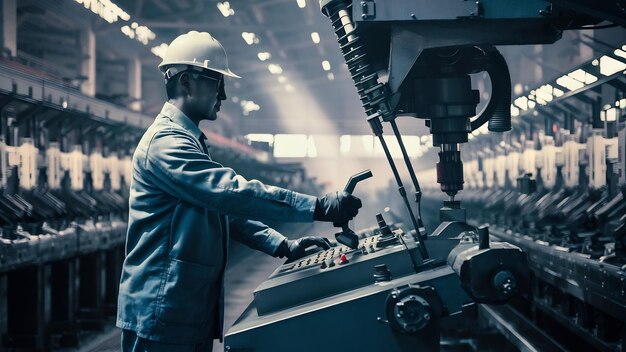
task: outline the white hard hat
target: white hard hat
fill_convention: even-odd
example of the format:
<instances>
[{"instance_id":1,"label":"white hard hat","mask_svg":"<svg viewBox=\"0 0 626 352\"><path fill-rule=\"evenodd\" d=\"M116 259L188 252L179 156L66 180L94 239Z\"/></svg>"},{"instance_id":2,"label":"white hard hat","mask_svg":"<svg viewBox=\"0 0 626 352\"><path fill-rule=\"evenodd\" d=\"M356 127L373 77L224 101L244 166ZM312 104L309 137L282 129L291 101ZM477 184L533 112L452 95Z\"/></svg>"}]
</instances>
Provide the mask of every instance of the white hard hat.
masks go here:
<instances>
[{"instance_id":1,"label":"white hard hat","mask_svg":"<svg viewBox=\"0 0 626 352\"><path fill-rule=\"evenodd\" d=\"M212 37L209 33L204 32L191 31L187 33L179 36L171 42L166 51L161 62L158 67L168 78L172 76L168 74L168 68L174 66L187 65L218 72L228 77L242 78L229 70L227 55L219 41Z\"/></svg>"}]
</instances>

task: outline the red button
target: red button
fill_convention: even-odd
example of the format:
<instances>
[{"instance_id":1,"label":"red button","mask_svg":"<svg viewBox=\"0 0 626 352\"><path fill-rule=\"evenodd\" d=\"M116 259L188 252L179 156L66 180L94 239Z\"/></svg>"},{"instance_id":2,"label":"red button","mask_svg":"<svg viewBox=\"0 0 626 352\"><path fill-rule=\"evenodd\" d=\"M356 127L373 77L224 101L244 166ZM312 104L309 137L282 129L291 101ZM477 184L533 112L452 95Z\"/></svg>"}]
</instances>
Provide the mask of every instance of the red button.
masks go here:
<instances>
[{"instance_id":1,"label":"red button","mask_svg":"<svg viewBox=\"0 0 626 352\"><path fill-rule=\"evenodd\" d=\"M350 261L346 258L348 257L344 254L342 254L339 261L340 266L342 264L348 263Z\"/></svg>"}]
</instances>

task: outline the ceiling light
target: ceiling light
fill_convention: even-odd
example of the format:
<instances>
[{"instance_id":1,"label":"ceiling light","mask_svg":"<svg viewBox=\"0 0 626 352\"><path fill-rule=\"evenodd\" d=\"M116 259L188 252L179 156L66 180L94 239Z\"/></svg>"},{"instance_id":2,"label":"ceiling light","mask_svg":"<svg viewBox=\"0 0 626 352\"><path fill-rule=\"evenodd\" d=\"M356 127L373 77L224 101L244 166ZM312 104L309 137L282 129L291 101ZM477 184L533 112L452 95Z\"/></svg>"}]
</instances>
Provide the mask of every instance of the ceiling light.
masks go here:
<instances>
[{"instance_id":1,"label":"ceiling light","mask_svg":"<svg viewBox=\"0 0 626 352\"><path fill-rule=\"evenodd\" d=\"M285 83L287 80L288 79L284 76L281 76L277 77L278 82L281 83Z\"/></svg>"},{"instance_id":2,"label":"ceiling light","mask_svg":"<svg viewBox=\"0 0 626 352\"><path fill-rule=\"evenodd\" d=\"M584 87L585 84L582 82L573 78L568 75L564 75L556 80L557 84L570 90L571 91L573 91Z\"/></svg>"},{"instance_id":3,"label":"ceiling light","mask_svg":"<svg viewBox=\"0 0 626 352\"><path fill-rule=\"evenodd\" d=\"M330 71L327 75L328 80L332 80L330 81L334 80L334 74L331 72Z\"/></svg>"},{"instance_id":4,"label":"ceiling light","mask_svg":"<svg viewBox=\"0 0 626 352\"><path fill-rule=\"evenodd\" d=\"M259 52L257 55L260 61L265 61L271 58L271 54L268 52Z\"/></svg>"},{"instance_id":5,"label":"ceiling light","mask_svg":"<svg viewBox=\"0 0 626 352\"><path fill-rule=\"evenodd\" d=\"M306 6L306 0L297 0L297 3L300 8L305 8Z\"/></svg>"},{"instance_id":6,"label":"ceiling light","mask_svg":"<svg viewBox=\"0 0 626 352\"><path fill-rule=\"evenodd\" d=\"M553 93L556 97L560 97L564 95L564 92L561 90L555 87L554 89L553 87Z\"/></svg>"},{"instance_id":7,"label":"ceiling light","mask_svg":"<svg viewBox=\"0 0 626 352\"><path fill-rule=\"evenodd\" d=\"M155 39L156 37L155 33L145 26L141 25L140 26L137 22L133 22L130 26L126 25L122 26L121 30L125 35L131 39L135 39L145 45L147 45L150 41Z\"/></svg>"},{"instance_id":8,"label":"ceiling light","mask_svg":"<svg viewBox=\"0 0 626 352\"><path fill-rule=\"evenodd\" d=\"M253 101L243 100L241 100L240 105L242 107L243 113L244 116L248 116L250 112L260 110L260 106Z\"/></svg>"},{"instance_id":9,"label":"ceiling light","mask_svg":"<svg viewBox=\"0 0 626 352\"><path fill-rule=\"evenodd\" d=\"M312 32L311 34L311 38L314 43L316 44L320 43L320 37L318 33L316 32Z\"/></svg>"},{"instance_id":10,"label":"ceiling light","mask_svg":"<svg viewBox=\"0 0 626 352\"><path fill-rule=\"evenodd\" d=\"M596 81L597 81L597 77L581 69L578 69L574 71L567 75L577 80L586 84L590 84Z\"/></svg>"},{"instance_id":11,"label":"ceiling light","mask_svg":"<svg viewBox=\"0 0 626 352\"><path fill-rule=\"evenodd\" d=\"M120 19L126 21L130 20L130 15L123 10L118 6L111 1L98 1L78 0L74 0L79 4L83 5L85 9L89 9L109 23L117 22Z\"/></svg>"},{"instance_id":12,"label":"ceiling light","mask_svg":"<svg viewBox=\"0 0 626 352\"><path fill-rule=\"evenodd\" d=\"M626 51L624 51L620 49L616 49L614 52L615 55L618 56L619 56L626 59Z\"/></svg>"},{"instance_id":13,"label":"ceiling light","mask_svg":"<svg viewBox=\"0 0 626 352\"><path fill-rule=\"evenodd\" d=\"M292 92L296 89L290 84L287 84L286 86L285 84L285 88L288 92Z\"/></svg>"},{"instance_id":14,"label":"ceiling light","mask_svg":"<svg viewBox=\"0 0 626 352\"><path fill-rule=\"evenodd\" d=\"M549 102L553 100L553 93L552 95L553 88L550 84L546 84L537 89L536 92L537 98L542 100L545 102ZM541 104L544 105L546 104Z\"/></svg>"},{"instance_id":15,"label":"ceiling light","mask_svg":"<svg viewBox=\"0 0 626 352\"><path fill-rule=\"evenodd\" d=\"M322 66L325 71L329 71L331 68L329 61L325 60L322 62Z\"/></svg>"},{"instance_id":16,"label":"ceiling light","mask_svg":"<svg viewBox=\"0 0 626 352\"><path fill-rule=\"evenodd\" d=\"M268 66L268 70L273 74L281 74L283 71L280 65L276 64L269 64Z\"/></svg>"},{"instance_id":17,"label":"ceiling light","mask_svg":"<svg viewBox=\"0 0 626 352\"><path fill-rule=\"evenodd\" d=\"M257 44L259 43L259 40L255 33L249 32L242 32L242 37L244 40L248 45Z\"/></svg>"},{"instance_id":18,"label":"ceiling light","mask_svg":"<svg viewBox=\"0 0 626 352\"><path fill-rule=\"evenodd\" d=\"M600 58L600 73L606 76L610 76L622 70L626 69L626 65L621 61L615 59L605 55Z\"/></svg>"},{"instance_id":19,"label":"ceiling light","mask_svg":"<svg viewBox=\"0 0 626 352\"><path fill-rule=\"evenodd\" d=\"M227 1L223 1L225 2L218 2L217 5L218 10L221 12L224 17L228 17L233 15L235 14L234 9L231 8L229 2Z\"/></svg>"},{"instance_id":20,"label":"ceiling light","mask_svg":"<svg viewBox=\"0 0 626 352\"><path fill-rule=\"evenodd\" d=\"M168 45L169 44L163 43L158 46L151 48L151 52L162 59L164 56L166 49L167 51Z\"/></svg>"},{"instance_id":21,"label":"ceiling light","mask_svg":"<svg viewBox=\"0 0 626 352\"><path fill-rule=\"evenodd\" d=\"M524 96L520 96L522 97L517 98L514 102L515 105L525 111L526 110L528 110L528 98Z\"/></svg>"}]
</instances>

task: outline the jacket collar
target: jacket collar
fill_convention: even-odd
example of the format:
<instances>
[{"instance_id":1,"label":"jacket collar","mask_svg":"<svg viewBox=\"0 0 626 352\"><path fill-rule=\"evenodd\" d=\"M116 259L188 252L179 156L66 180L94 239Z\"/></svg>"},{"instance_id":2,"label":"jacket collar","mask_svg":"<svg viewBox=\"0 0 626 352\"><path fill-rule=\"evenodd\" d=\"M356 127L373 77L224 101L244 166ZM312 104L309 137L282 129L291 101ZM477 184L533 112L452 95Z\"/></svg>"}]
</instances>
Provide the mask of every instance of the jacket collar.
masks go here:
<instances>
[{"instance_id":1,"label":"jacket collar","mask_svg":"<svg viewBox=\"0 0 626 352\"><path fill-rule=\"evenodd\" d=\"M175 106L166 101L159 115L169 118L169 119L182 127L192 133L198 140L203 133L195 123L191 119Z\"/></svg>"}]
</instances>

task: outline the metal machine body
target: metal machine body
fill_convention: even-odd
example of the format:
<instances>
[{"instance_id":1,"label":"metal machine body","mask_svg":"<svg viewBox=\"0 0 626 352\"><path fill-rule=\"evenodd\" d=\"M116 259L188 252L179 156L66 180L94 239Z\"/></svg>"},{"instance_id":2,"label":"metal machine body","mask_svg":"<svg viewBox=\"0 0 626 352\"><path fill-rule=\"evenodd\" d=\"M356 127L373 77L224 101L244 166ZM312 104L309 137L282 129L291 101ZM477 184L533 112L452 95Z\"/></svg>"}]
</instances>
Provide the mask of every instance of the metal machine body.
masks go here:
<instances>
[{"instance_id":1,"label":"metal machine body","mask_svg":"<svg viewBox=\"0 0 626 352\"><path fill-rule=\"evenodd\" d=\"M388 300L394 300L393 291L399 293L412 287L432 289L437 293L437 299L445 302L447 310L457 313L462 311L463 304L470 300L462 291L455 273L449 266L441 266L421 273L403 277L380 284L374 284L264 316L258 316L254 305L249 306L239 319L227 333L225 343L231 351L291 351L297 346L298 351L318 351L323 349L353 351L402 351L415 350L434 351L439 349L439 339L432 336L439 336L438 324L434 323L440 319L429 307L419 318L414 318L405 329L414 329L411 325L420 326L420 318L430 322L421 329L413 333L393 330L388 319L396 319L387 312ZM294 343L294 336L303 337L302 342ZM396 325L404 327L406 323L398 319ZM424 308L431 303L421 303ZM400 301L393 303L392 310Z\"/></svg>"},{"instance_id":2,"label":"metal machine body","mask_svg":"<svg viewBox=\"0 0 626 352\"><path fill-rule=\"evenodd\" d=\"M381 143L414 231L412 236L401 231L388 231L379 218L379 231L362 232L358 245L318 253L280 267L256 290L254 300L225 336L228 351L317 351L324 348L352 351L438 351L442 323L463 313L465 307L475 303L503 303L529 288L526 256L517 246L507 243L489 243L489 228L468 226L465 212L454 198L465 184L459 144L468 142L468 134L487 123L490 131L505 132L511 129L511 83L506 61L493 45L514 44L548 44L559 39L562 31L570 26L601 22L595 18L573 12L566 2L495 0L472 2L456 0L434 1L371 1L319 0L322 11L330 20L372 131ZM394 119L401 114L424 119L432 135L433 145L440 148L436 180L449 198L440 212L441 225L428 237L422 221L420 203L422 192ZM390 124L397 139L415 190L416 214L408 200L407 193L383 136L383 121ZM491 98L482 111L476 114L480 93L471 87L470 74L488 72L492 87ZM386 239L397 241L392 245L378 247ZM315 336L302 336L303 332L315 331ZM372 243L377 251L366 250ZM298 343L295 336L307 342Z\"/></svg>"},{"instance_id":3,"label":"metal machine body","mask_svg":"<svg viewBox=\"0 0 626 352\"><path fill-rule=\"evenodd\" d=\"M417 252L417 241L397 227L385 236L384 224L378 228L359 231L359 249L353 250L346 246L312 254L297 261L282 265L254 291L254 300L226 334L225 343L229 351L289 351L294 349L294 336L302 336L302 332L313 331L324 339L305 339L311 341L297 345L299 351L317 351L326 347L354 351L409 351L418 348L428 351L439 350L439 322L462 314L473 298L463 290L462 285L479 286L491 291L491 297L486 297L487 301L495 302L494 297L501 295L495 285L477 281L477 277L495 278L501 266L513 270L515 260L523 266L523 253L514 246L507 244L509 258L489 259L504 254L497 249L479 248L477 231L465 232L463 237L450 238L443 235L428 240L429 250L434 260L416 266L408 252ZM476 251L481 251L486 258L487 267L470 270L476 278L464 275L467 281L459 281L459 272L482 255ZM517 277L521 284L525 279L523 274Z\"/></svg>"},{"instance_id":4,"label":"metal machine body","mask_svg":"<svg viewBox=\"0 0 626 352\"><path fill-rule=\"evenodd\" d=\"M294 336L301 336L303 331L314 331L324 337L297 346L300 351L317 351L325 346L352 351L409 351L418 348L428 351L439 351L440 322L460 316L475 302L502 303L527 287L525 256L520 249L507 243L489 244L488 228L473 228L464 222L466 212L458 207L458 202L449 202L449 208L442 212L442 227L428 239L430 259L426 261L417 261L421 237L403 232L400 224L387 224L381 214L377 215L378 227L360 231L358 247L354 249L344 245L311 254L298 260L281 265L254 292L254 300L226 334L225 344L228 351L289 351L294 349Z\"/></svg>"}]
</instances>

